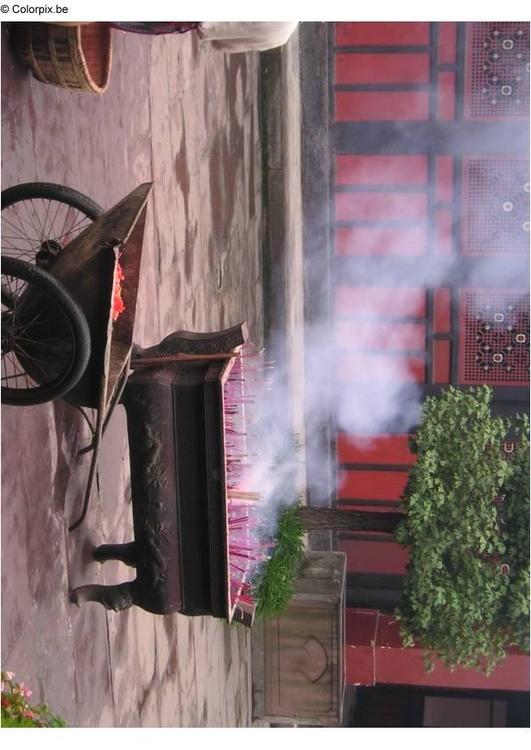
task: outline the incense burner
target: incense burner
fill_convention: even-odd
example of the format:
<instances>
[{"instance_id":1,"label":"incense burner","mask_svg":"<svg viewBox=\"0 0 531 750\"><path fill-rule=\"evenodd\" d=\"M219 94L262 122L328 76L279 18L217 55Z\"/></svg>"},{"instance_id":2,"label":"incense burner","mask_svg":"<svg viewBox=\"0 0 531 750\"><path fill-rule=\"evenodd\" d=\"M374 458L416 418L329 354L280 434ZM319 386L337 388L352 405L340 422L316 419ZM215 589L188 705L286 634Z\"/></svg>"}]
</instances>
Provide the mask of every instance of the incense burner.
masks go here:
<instances>
[{"instance_id":1,"label":"incense burner","mask_svg":"<svg viewBox=\"0 0 531 750\"><path fill-rule=\"evenodd\" d=\"M159 345L145 349L134 346L132 364L134 371L128 380L121 399L126 411L130 458L134 540L124 544L102 544L92 554L97 561L116 559L136 568L135 580L113 585L85 585L72 590L71 598L75 604L93 600L114 611L135 605L156 614L210 615L235 619L251 625L254 612L247 582L245 560L236 565L234 557L249 557L245 543L245 520L249 517L240 509L248 504L253 493L236 489L237 459L230 460L226 450L226 433L233 440L237 431L230 420L245 396L227 401L227 386L231 373L236 373L235 382L242 382L240 350L248 335L243 324L227 330L211 334L179 332L166 337ZM238 534L238 542L230 546L230 533Z\"/></svg>"}]
</instances>

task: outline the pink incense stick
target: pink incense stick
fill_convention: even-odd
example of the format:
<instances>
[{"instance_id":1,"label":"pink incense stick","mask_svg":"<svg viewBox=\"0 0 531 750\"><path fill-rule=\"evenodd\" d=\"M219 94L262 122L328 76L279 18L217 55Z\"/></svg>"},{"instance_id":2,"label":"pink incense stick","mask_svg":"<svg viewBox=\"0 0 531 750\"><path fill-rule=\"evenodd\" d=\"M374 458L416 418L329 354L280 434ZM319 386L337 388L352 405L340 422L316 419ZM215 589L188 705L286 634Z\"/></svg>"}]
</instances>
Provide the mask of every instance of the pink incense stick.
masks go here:
<instances>
[{"instance_id":1,"label":"pink incense stick","mask_svg":"<svg viewBox=\"0 0 531 750\"><path fill-rule=\"evenodd\" d=\"M240 567L231 561L230 563L231 567L232 567L238 570L242 573L245 574L246 572L246 570Z\"/></svg>"},{"instance_id":2,"label":"pink incense stick","mask_svg":"<svg viewBox=\"0 0 531 750\"><path fill-rule=\"evenodd\" d=\"M252 554L243 552L238 552L233 549L229 546L229 552L230 556L241 557L247 559L255 559Z\"/></svg>"},{"instance_id":3,"label":"pink incense stick","mask_svg":"<svg viewBox=\"0 0 531 750\"><path fill-rule=\"evenodd\" d=\"M229 523L230 525L233 524L248 521L250 517L246 516L244 517L242 517L234 519L229 519Z\"/></svg>"}]
</instances>

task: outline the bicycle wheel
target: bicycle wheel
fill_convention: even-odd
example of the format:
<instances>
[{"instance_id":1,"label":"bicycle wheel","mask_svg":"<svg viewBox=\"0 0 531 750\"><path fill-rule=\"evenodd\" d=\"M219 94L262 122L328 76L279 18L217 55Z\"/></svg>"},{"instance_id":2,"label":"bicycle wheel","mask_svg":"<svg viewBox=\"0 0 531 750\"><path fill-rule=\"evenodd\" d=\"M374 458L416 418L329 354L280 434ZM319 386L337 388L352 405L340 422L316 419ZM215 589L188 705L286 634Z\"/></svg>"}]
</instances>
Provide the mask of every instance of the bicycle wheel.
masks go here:
<instances>
[{"instance_id":1,"label":"bicycle wheel","mask_svg":"<svg viewBox=\"0 0 531 750\"><path fill-rule=\"evenodd\" d=\"M83 311L63 286L50 274L37 266L12 257L3 257L1 275L2 320L1 339L2 372L1 399L3 403L11 405L29 405L42 403L62 397L75 386L85 371L90 355L91 345L90 332Z\"/></svg>"},{"instance_id":2,"label":"bicycle wheel","mask_svg":"<svg viewBox=\"0 0 531 750\"><path fill-rule=\"evenodd\" d=\"M46 268L62 249L94 220L103 213L103 209L91 199L72 188L51 183L37 182L20 184L6 189L1 193L2 244L2 256L15 257Z\"/></svg>"}]
</instances>

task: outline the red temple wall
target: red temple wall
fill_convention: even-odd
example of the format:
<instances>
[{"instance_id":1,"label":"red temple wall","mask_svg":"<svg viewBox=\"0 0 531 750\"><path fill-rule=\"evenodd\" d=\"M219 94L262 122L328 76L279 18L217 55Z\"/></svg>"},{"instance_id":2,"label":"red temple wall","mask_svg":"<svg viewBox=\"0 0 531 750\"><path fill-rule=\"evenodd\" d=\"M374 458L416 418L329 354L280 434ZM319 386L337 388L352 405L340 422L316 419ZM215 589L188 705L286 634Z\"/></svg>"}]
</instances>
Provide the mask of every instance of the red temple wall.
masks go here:
<instances>
[{"instance_id":1,"label":"red temple wall","mask_svg":"<svg viewBox=\"0 0 531 750\"><path fill-rule=\"evenodd\" d=\"M346 680L348 684L366 685L385 684L400 684L435 687L448 687L464 689L514 690L530 691L529 670L529 655L511 651L503 662L488 676L478 671L459 668L451 671L436 659L434 671L428 673L424 668L422 648L402 648L397 624L392 616L381 614L374 610L348 608L346 612Z\"/></svg>"},{"instance_id":2,"label":"red temple wall","mask_svg":"<svg viewBox=\"0 0 531 750\"><path fill-rule=\"evenodd\" d=\"M431 258L510 259L529 253L529 158L461 153L450 155L443 153L341 153L333 155L333 254L362 264L364 258L427 261ZM337 380L345 389L389 379L419 386L487 383L498 386L529 386L529 341L528 292L523 281L522 289L433 288L339 285L334 288L335 337L339 350L336 366ZM333 118L337 123L402 122L447 122L524 120L528 117L529 87L516 78L511 96L492 83L498 102L485 97L485 65L513 69L529 45L529 24L497 23L493 31L488 24L424 23L336 23L333 58ZM339 433L336 440L338 507L373 510L395 510L414 459L404 434L351 435ZM397 643L378 646L376 657L354 642L347 649L347 673L350 683L367 669L378 682L507 688L514 672L514 689L529 689L528 672L518 655L512 655L488 683L457 671L453 675L439 666L431 676L425 675L419 650L402 650ZM346 553L349 572L404 573L408 553L392 541L362 541L358 535L339 534L336 547ZM359 629L365 617L351 614ZM393 631L387 620L380 620L386 627L380 633ZM503 351L502 362L491 355Z\"/></svg>"}]
</instances>

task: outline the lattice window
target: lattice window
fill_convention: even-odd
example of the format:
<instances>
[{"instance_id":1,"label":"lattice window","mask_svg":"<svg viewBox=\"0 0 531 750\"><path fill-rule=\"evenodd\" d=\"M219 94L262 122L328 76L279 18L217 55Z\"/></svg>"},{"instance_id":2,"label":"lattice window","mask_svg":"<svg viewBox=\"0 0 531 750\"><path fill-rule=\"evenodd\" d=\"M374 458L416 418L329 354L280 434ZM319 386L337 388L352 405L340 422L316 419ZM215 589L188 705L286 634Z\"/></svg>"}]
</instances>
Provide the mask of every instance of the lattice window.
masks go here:
<instances>
[{"instance_id":1,"label":"lattice window","mask_svg":"<svg viewBox=\"0 0 531 750\"><path fill-rule=\"evenodd\" d=\"M529 24L522 22L467 23L465 99L465 119L473 119L519 117L529 117Z\"/></svg>"},{"instance_id":2,"label":"lattice window","mask_svg":"<svg viewBox=\"0 0 531 750\"><path fill-rule=\"evenodd\" d=\"M529 312L529 293L524 293L489 290L462 290L460 302L460 323L459 370L460 382L464 384L478 384L482 383L504 385L527 384L529 380L529 341L530 335Z\"/></svg>"},{"instance_id":3,"label":"lattice window","mask_svg":"<svg viewBox=\"0 0 531 750\"><path fill-rule=\"evenodd\" d=\"M462 199L462 221L461 246L463 255L485 255L528 252L530 227L529 216L530 209L529 194L529 161L516 159L468 158L463 160Z\"/></svg>"}]
</instances>

